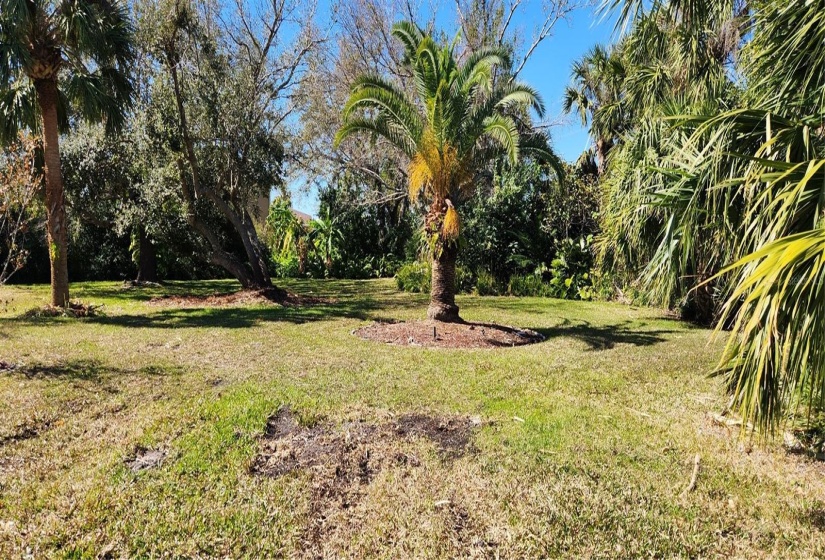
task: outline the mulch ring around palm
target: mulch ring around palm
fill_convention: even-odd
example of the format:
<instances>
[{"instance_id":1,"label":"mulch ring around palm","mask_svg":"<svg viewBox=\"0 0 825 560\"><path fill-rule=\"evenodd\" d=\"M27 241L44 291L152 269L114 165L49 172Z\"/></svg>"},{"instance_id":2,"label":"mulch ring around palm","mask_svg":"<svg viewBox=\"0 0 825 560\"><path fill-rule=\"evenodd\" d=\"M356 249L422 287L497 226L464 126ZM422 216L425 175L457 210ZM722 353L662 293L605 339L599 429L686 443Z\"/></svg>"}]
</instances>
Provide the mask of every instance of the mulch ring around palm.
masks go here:
<instances>
[{"instance_id":1,"label":"mulch ring around palm","mask_svg":"<svg viewBox=\"0 0 825 560\"><path fill-rule=\"evenodd\" d=\"M410 322L376 322L356 330L352 333L361 338L390 344L408 346L450 348L483 348L514 347L543 341L544 337L535 331L485 323L446 323L427 320Z\"/></svg>"},{"instance_id":2,"label":"mulch ring around palm","mask_svg":"<svg viewBox=\"0 0 825 560\"><path fill-rule=\"evenodd\" d=\"M169 307L218 307L269 304L274 304L286 307L292 307L318 305L333 303L332 300L319 297L295 294L278 288L273 287L262 289L247 289L229 293L202 295L164 295L148 300L150 305Z\"/></svg>"}]
</instances>

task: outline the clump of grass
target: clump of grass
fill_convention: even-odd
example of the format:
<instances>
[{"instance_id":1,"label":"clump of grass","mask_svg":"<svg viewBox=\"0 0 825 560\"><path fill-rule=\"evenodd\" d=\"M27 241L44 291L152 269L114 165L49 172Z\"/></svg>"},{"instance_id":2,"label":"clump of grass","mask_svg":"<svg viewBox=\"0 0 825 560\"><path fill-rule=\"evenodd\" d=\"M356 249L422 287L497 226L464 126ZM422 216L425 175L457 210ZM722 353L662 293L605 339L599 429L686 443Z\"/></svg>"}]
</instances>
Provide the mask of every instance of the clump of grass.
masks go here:
<instances>
[{"instance_id":1,"label":"clump of grass","mask_svg":"<svg viewBox=\"0 0 825 560\"><path fill-rule=\"evenodd\" d=\"M23 318L63 317L82 318L99 316L103 315L103 305L88 304L78 301L70 301L67 306L57 306L49 305L33 308L23 313Z\"/></svg>"}]
</instances>

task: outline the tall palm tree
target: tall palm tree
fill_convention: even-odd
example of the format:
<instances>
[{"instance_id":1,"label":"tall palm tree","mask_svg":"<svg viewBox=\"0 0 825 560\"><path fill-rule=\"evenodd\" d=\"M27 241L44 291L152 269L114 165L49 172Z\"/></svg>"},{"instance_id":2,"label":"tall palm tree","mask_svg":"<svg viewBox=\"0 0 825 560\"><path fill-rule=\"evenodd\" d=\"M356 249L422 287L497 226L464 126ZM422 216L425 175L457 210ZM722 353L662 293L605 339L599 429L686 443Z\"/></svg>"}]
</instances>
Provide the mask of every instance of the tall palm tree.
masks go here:
<instances>
[{"instance_id":1,"label":"tall palm tree","mask_svg":"<svg viewBox=\"0 0 825 560\"><path fill-rule=\"evenodd\" d=\"M601 45L597 45L572 65L572 85L567 87L564 96L563 109L567 114L576 111L579 115L583 126L590 124L590 131L596 150L599 175L603 174L606 168L607 156L623 128L626 118L626 112L623 102L623 92L626 70L620 55L614 50L609 51Z\"/></svg>"},{"instance_id":2,"label":"tall palm tree","mask_svg":"<svg viewBox=\"0 0 825 560\"><path fill-rule=\"evenodd\" d=\"M68 128L70 111L75 108L89 121L105 122L108 131L114 131L122 124L125 110L131 101L132 88L128 76L128 66L133 57L132 30L126 7L116 0L0 0L0 141L7 142L16 137L19 127L38 131L43 137L46 188L47 236L51 266L51 304L57 306L67 305L69 298L67 259L67 228L58 134Z\"/></svg>"},{"instance_id":3,"label":"tall palm tree","mask_svg":"<svg viewBox=\"0 0 825 560\"><path fill-rule=\"evenodd\" d=\"M478 182L478 173L495 159L504 156L510 164L515 164L524 153L531 153L552 162L560 174L560 167L544 134L535 132L526 124L530 107L541 117L544 106L537 92L529 86L500 76L496 80L494 69L506 71L512 66L509 53L503 48L483 48L470 54L461 64L454 53L456 45L439 45L412 22L398 22L391 31L405 49L404 61L412 71L417 99L411 99L395 84L377 75L365 75L356 80L350 97L343 110L344 122L335 139L336 145L354 133L367 133L384 138L410 158L408 173L410 199L424 198L429 204L424 227L432 255L431 296L427 316L434 321L460 322L459 309L455 302L455 272L460 224L456 208L472 194Z\"/></svg>"}]
</instances>

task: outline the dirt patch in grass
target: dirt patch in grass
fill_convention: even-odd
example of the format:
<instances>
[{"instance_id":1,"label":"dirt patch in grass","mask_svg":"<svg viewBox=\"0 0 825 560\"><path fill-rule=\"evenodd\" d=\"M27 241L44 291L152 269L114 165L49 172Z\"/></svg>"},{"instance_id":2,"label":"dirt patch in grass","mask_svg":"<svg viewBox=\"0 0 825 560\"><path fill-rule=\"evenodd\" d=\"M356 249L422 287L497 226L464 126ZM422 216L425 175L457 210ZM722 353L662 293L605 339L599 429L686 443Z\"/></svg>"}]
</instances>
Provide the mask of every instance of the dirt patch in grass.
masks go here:
<instances>
[{"instance_id":1,"label":"dirt patch in grass","mask_svg":"<svg viewBox=\"0 0 825 560\"><path fill-rule=\"evenodd\" d=\"M173 307L215 307L269 304L275 304L287 307L307 306L323 304L333 302L323 298L296 294L274 287L260 290L243 290L229 293L205 295L164 295L149 300L150 305Z\"/></svg>"},{"instance_id":2,"label":"dirt patch in grass","mask_svg":"<svg viewBox=\"0 0 825 560\"><path fill-rule=\"evenodd\" d=\"M71 301L66 307L49 305L32 309L23 313L23 318L60 317L73 317L78 318L100 316L103 305L85 304L78 301Z\"/></svg>"},{"instance_id":3,"label":"dirt patch in grass","mask_svg":"<svg viewBox=\"0 0 825 560\"><path fill-rule=\"evenodd\" d=\"M153 468L160 465L166 457L168 453L166 449L150 449L140 446L135 449L133 456L124 462L134 473Z\"/></svg>"},{"instance_id":4,"label":"dirt patch in grass","mask_svg":"<svg viewBox=\"0 0 825 560\"><path fill-rule=\"evenodd\" d=\"M490 348L519 346L543 341L544 337L535 331L485 323L445 323L427 320L411 322L377 322L353 331L355 335L364 339L377 341L395 345L449 348Z\"/></svg>"},{"instance_id":5,"label":"dirt patch in grass","mask_svg":"<svg viewBox=\"0 0 825 560\"><path fill-rule=\"evenodd\" d=\"M12 371L16 369L16 365L12 363L6 361L0 360L0 372L7 372Z\"/></svg>"},{"instance_id":6,"label":"dirt patch in grass","mask_svg":"<svg viewBox=\"0 0 825 560\"><path fill-rule=\"evenodd\" d=\"M422 463L408 444L412 439L424 439L434 443L443 459L452 460L472 449L471 438L475 430L481 423L480 419L460 416L432 416L424 414L407 414L384 423L348 422L339 427L322 423L311 426L301 426L289 407L282 407L268 420L260 454L253 461L249 471L256 475L278 477L299 471L310 472L312 479L309 523L302 539L310 556L317 556L327 535L334 530L336 512L354 507L360 500L375 475L385 467L416 468Z\"/></svg>"}]
</instances>

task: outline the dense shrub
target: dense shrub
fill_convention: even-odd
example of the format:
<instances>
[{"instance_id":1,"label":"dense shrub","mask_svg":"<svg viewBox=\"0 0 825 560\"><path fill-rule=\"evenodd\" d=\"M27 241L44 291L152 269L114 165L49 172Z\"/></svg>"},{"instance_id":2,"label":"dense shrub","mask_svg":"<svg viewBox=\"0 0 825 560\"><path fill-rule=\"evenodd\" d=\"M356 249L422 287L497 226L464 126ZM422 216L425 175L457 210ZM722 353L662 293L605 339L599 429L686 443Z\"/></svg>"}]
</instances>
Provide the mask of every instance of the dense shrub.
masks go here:
<instances>
[{"instance_id":1,"label":"dense shrub","mask_svg":"<svg viewBox=\"0 0 825 560\"><path fill-rule=\"evenodd\" d=\"M592 266L593 268L592 235L577 240L569 239L564 240L559 246L557 256L551 263L550 272L551 278L549 283L550 287L549 295L565 299L578 299L589 300L593 298Z\"/></svg>"},{"instance_id":2,"label":"dense shrub","mask_svg":"<svg viewBox=\"0 0 825 560\"><path fill-rule=\"evenodd\" d=\"M417 261L405 264L399 268L395 276L398 288L403 291L417 293L427 293L430 289L431 269L429 263Z\"/></svg>"},{"instance_id":3,"label":"dense shrub","mask_svg":"<svg viewBox=\"0 0 825 560\"><path fill-rule=\"evenodd\" d=\"M508 295L523 297L529 296L536 297L544 297L553 296L552 292L551 285L545 281L540 274L530 274L528 275L513 275L508 282Z\"/></svg>"},{"instance_id":4,"label":"dense shrub","mask_svg":"<svg viewBox=\"0 0 825 560\"><path fill-rule=\"evenodd\" d=\"M482 270L477 275L475 289L477 294L481 296L487 296L500 295L501 292L498 284L494 276L488 272Z\"/></svg>"}]
</instances>

